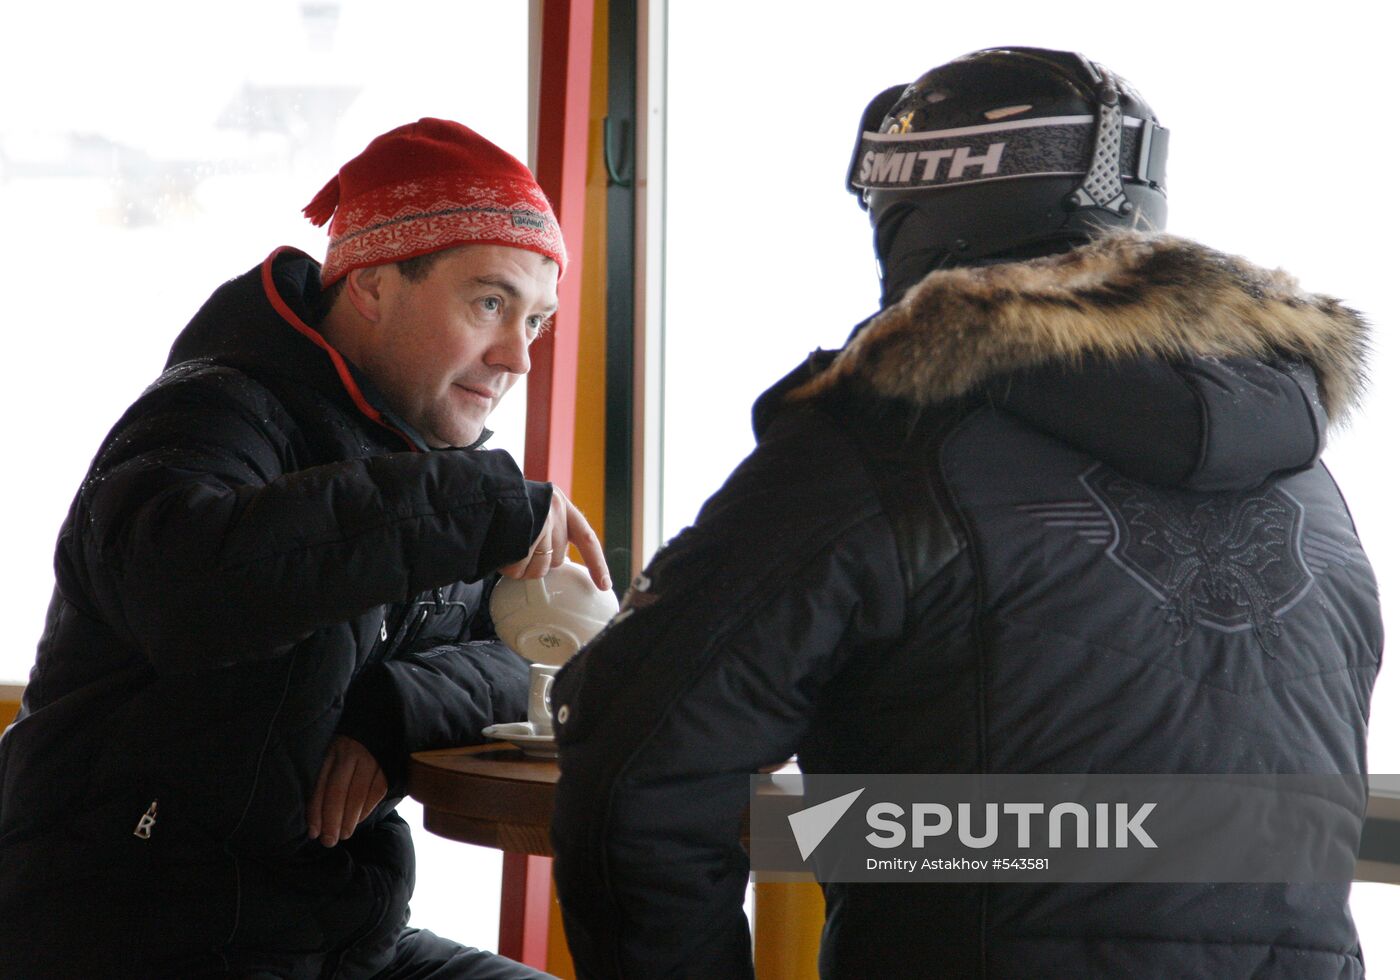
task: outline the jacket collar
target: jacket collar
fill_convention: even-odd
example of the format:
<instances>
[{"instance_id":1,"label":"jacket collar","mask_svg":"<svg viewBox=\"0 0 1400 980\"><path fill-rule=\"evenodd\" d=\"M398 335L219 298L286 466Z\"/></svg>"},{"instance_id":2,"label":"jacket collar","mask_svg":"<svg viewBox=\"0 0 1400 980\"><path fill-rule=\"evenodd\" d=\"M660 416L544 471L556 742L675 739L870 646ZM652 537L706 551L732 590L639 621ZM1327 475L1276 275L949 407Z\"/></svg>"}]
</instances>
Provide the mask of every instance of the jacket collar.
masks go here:
<instances>
[{"instance_id":1,"label":"jacket collar","mask_svg":"<svg viewBox=\"0 0 1400 980\"><path fill-rule=\"evenodd\" d=\"M790 399L811 398L844 384L855 384L888 398L926 406L965 394L997 376L1058 360L1073 363L1091 355L1112 358L1146 355L1168 358L1187 352L1204 356L1294 356L1312 364L1319 381L1319 394L1331 420L1340 420L1354 409L1365 383L1370 328L1361 315L1330 296L1305 293L1285 272L1265 270L1183 238L1112 232L1064 254L985 267L936 270L912 287L900 301L876 315L855 335L828 369L793 391Z\"/></svg>"},{"instance_id":2,"label":"jacket collar","mask_svg":"<svg viewBox=\"0 0 1400 980\"><path fill-rule=\"evenodd\" d=\"M294 248L285 246L275 249L260 266L260 277L265 298L281 319L323 352L334 370L341 385L359 412L370 420L396 434L415 451L427 451L428 447L420 435L404 422L381 407L385 401L368 384L368 379L333 347L318 330L311 326L303 316L289 304L280 291L274 273L275 264L279 256L289 253L315 265L314 260Z\"/></svg>"},{"instance_id":3,"label":"jacket collar","mask_svg":"<svg viewBox=\"0 0 1400 980\"><path fill-rule=\"evenodd\" d=\"M331 345L315 326L315 308L320 293L319 264L300 250L286 246L275 249L257 268L219 287L173 344L167 367L188 361L203 360L226 364L257 376L280 375L317 387L333 397L347 397L356 411L375 426L393 434L394 441L413 451L427 452L430 448L413 426L396 414L366 375ZM486 429L469 450L482 445L493 433Z\"/></svg>"}]
</instances>

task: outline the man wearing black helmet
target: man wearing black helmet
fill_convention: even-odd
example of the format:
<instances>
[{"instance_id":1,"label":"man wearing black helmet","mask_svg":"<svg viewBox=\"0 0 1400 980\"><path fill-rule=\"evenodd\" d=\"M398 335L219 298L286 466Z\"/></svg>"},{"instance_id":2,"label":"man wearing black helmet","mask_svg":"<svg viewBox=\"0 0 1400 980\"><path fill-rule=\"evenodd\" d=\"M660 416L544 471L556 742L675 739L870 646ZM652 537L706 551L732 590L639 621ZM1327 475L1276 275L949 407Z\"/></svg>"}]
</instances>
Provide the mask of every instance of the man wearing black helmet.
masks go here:
<instances>
[{"instance_id":1,"label":"man wearing black helmet","mask_svg":"<svg viewBox=\"0 0 1400 980\"><path fill-rule=\"evenodd\" d=\"M745 976L753 970L742 903L749 865L736 839L752 770L796 755L807 773L1364 773L1366 717L1382 644L1375 580L1340 495L1319 459L1327 426L1355 408L1364 371L1366 323L1341 303L1199 244L1164 236L1167 132L1125 81L1076 54L1021 47L978 51L880 95L865 113L848 183L871 216L883 284L882 310L858 326L841 352L817 351L760 398L753 412L758 445L689 527L652 559L611 626L560 674L553 689L562 765L553 835L559 893L581 977ZM821 960L824 977L1360 977L1363 969L1344 884L829 884Z\"/></svg>"}]
</instances>

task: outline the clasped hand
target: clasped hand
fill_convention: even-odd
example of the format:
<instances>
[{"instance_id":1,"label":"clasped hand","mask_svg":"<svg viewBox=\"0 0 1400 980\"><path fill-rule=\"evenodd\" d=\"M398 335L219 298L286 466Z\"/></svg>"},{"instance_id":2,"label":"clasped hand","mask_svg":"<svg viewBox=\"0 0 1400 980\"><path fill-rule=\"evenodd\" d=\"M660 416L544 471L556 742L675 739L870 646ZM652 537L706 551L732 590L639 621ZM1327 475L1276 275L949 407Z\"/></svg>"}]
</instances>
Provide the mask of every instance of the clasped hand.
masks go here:
<instances>
[{"instance_id":1,"label":"clasped hand","mask_svg":"<svg viewBox=\"0 0 1400 980\"><path fill-rule=\"evenodd\" d=\"M365 819L384 798L387 792L387 779L377 761L363 744L345 735L338 735L333 739L322 766L307 811L308 838L317 839L325 846L330 847L350 837L359 823Z\"/></svg>"}]
</instances>

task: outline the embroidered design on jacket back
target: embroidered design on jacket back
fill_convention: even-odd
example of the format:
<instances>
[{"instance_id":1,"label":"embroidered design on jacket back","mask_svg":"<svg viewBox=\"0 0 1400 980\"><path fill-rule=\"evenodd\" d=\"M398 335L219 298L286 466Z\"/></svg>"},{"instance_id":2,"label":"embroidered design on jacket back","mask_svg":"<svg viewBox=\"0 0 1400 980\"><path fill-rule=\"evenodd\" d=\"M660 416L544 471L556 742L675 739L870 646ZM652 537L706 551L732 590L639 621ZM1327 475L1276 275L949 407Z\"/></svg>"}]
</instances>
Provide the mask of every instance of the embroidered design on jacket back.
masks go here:
<instances>
[{"instance_id":1,"label":"embroidered design on jacket back","mask_svg":"<svg viewBox=\"0 0 1400 980\"><path fill-rule=\"evenodd\" d=\"M1229 632L1252 630L1264 645L1281 631L1281 618L1311 590L1315 575L1352 560L1347 544L1306 529L1303 503L1278 486L1231 494L1208 494L1167 489L1133 480L1097 463L1078 477L1090 498L1023 504L1016 509L1037 516L1046 528L1071 533L1098 548L1158 601L1169 622L1176 627L1175 645L1182 645L1197 627Z\"/></svg>"},{"instance_id":2,"label":"embroidered design on jacket back","mask_svg":"<svg viewBox=\"0 0 1400 980\"><path fill-rule=\"evenodd\" d=\"M1079 477L1108 516L1116 532L1106 554L1161 601L1169 622L1177 625L1176 645L1184 644L1196 625L1231 633L1251 628L1262 641L1280 634L1279 617L1300 600L1314 582L1301 551L1304 509L1301 503L1276 485L1259 491L1224 494L1203 494L1157 488L1127 478L1100 464Z\"/></svg>"}]
</instances>

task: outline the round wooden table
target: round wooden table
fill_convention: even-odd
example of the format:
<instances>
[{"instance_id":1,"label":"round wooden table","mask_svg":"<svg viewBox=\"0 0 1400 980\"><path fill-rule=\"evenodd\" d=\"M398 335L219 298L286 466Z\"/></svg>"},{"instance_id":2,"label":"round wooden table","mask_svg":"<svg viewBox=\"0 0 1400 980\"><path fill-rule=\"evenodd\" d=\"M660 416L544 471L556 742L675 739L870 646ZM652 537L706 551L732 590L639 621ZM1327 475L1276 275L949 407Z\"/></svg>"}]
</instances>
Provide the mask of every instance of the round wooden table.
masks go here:
<instances>
[{"instance_id":1,"label":"round wooden table","mask_svg":"<svg viewBox=\"0 0 1400 980\"><path fill-rule=\"evenodd\" d=\"M415 753L411 759L408 792L424 806L424 828L443 837L513 853L552 856L548 833L559 769L555 760L530 757L506 742Z\"/></svg>"},{"instance_id":2,"label":"round wooden table","mask_svg":"<svg viewBox=\"0 0 1400 980\"><path fill-rule=\"evenodd\" d=\"M424 828L444 838L501 850L503 854L498 952L557 976L574 976L563 938L562 922L552 891L549 828L559 770L555 760L530 757L508 743L495 743L414 753L410 761L408 792L423 805Z\"/></svg>"},{"instance_id":3,"label":"round wooden table","mask_svg":"<svg viewBox=\"0 0 1400 980\"><path fill-rule=\"evenodd\" d=\"M414 753L409 772L409 793L424 806L424 827L435 835L504 851L499 952L560 976L574 976L563 942L562 922L551 894L549 829L559 772L556 760L530 757L506 742ZM824 905L817 885L772 882L755 885L756 976L762 980L814 980ZM791 762L778 771L796 772Z\"/></svg>"}]
</instances>

